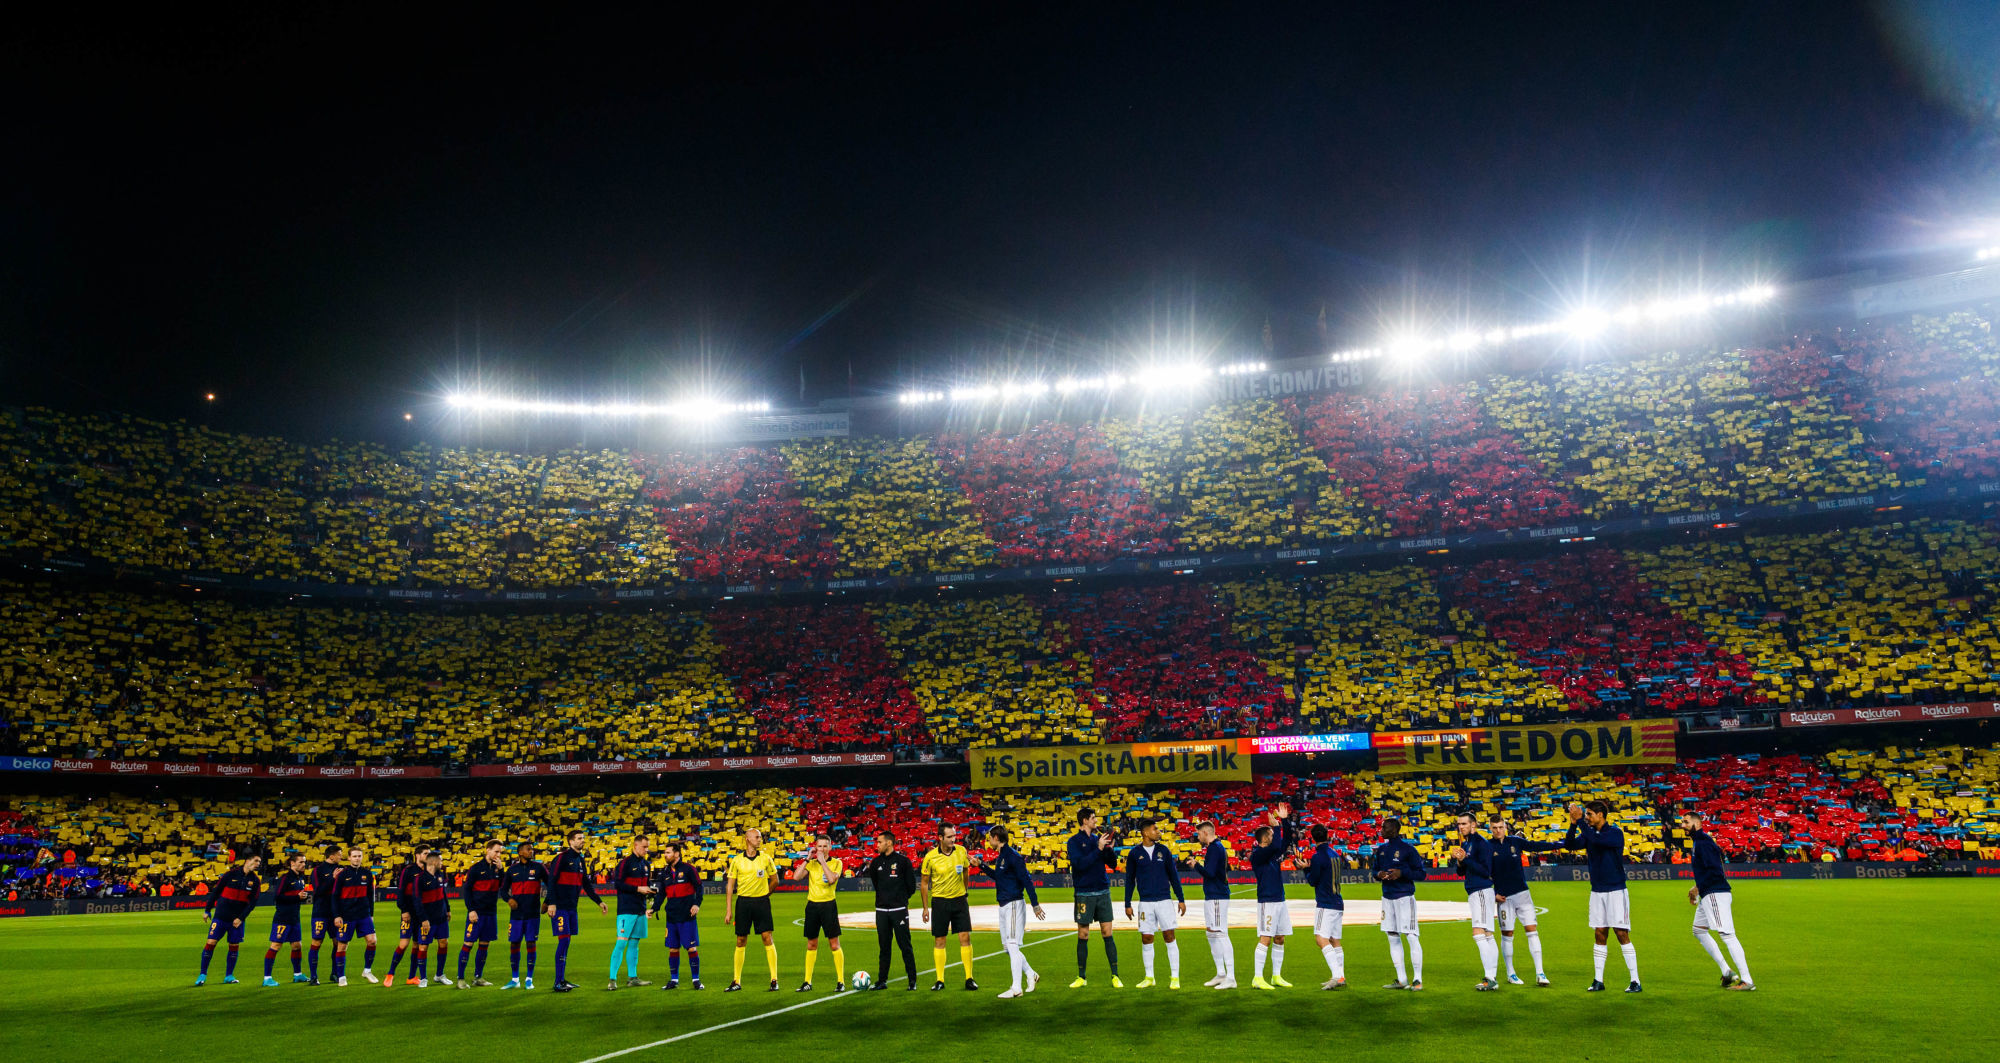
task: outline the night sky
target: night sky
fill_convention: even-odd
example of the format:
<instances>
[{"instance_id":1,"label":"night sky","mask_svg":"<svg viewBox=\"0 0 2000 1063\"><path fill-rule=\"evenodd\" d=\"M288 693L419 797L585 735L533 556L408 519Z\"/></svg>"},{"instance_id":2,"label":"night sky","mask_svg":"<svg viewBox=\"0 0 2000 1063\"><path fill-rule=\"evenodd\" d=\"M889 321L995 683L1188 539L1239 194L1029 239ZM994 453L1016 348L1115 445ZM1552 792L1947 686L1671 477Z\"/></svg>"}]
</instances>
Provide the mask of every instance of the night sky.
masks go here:
<instances>
[{"instance_id":1,"label":"night sky","mask_svg":"<svg viewBox=\"0 0 2000 1063\"><path fill-rule=\"evenodd\" d=\"M950 376L998 366L1089 367L1145 349L1261 354L1266 320L1279 357L1367 341L1406 315L1546 316L1584 293L1610 297L1684 279L1810 276L1868 265L1995 194L1993 129L1926 68L1925 22L1863 5L1421 4L1422 13L1360 16L1339 5L1170 7L946 5L932 17L782 11L629 23L556 12L365 22L266 14L252 20L14 26L0 50L9 158L0 177L0 402L192 416L248 430L385 437L476 370L491 384L576 397L672 393L696 387L786 404L834 396L891 389L915 368Z\"/></svg>"}]
</instances>

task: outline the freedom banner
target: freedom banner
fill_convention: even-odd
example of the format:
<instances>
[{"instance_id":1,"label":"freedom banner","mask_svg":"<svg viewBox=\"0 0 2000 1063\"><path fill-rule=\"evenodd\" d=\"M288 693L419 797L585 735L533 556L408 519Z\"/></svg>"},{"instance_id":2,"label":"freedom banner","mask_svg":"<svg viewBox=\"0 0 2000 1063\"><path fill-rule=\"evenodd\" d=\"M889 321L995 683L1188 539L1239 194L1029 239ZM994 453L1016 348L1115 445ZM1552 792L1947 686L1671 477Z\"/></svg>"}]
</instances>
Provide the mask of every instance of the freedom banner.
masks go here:
<instances>
[{"instance_id":1,"label":"freedom banner","mask_svg":"<svg viewBox=\"0 0 2000 1063\"><path fill-rule=\"evenodd\" d=\"M1672 763L1676 757L1675 741L1677 726L1673 720L1646 720L1374 734L1373 741L1380 772L1409 772L1532 770L1551 770L1633 764Z\"/></svg>"},{"instance_id":2,"label":"freedom banner","mask_svg":"<svg viewBox=\"0 0 2000 1063\"><path fill-rule=\"evenodd\" d=\"M1047 786L1084 787L1202 782L1249 782L1251 756L1238 752L1232 740L1203 740L1195 741L1056 747L971 749L966 752L973 790Z\"/></svg>"}]
</instances>

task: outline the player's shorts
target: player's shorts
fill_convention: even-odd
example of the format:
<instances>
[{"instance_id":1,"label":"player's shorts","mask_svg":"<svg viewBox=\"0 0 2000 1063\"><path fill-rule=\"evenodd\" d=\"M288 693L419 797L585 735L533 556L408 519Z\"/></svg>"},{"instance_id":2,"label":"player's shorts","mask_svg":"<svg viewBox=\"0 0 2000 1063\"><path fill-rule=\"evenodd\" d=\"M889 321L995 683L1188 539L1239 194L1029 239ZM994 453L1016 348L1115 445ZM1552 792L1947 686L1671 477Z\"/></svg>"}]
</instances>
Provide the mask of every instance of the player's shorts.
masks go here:
<instances>
[{"instance_id":1,"label":"player's shorts","mask_svg":"<svg viewBox=\"0 0 2000 1063\"><path fill-rule=\"evenodd\" d=\"M405 913L399 910L398 915L398 940L406 941L412 939L416 935L418 926L421 920L415 913Z\"/></svg>"},{"instance_id":2,"label":"player's shorts","mask_svg":"<svg viewBox=\"0 0 2000 1063\"><path fill-rule=\"evenodd\" d=\"M618 914L616 918L616 936L621 939L634 941L645 940L649 935L649 918L643 914Z\"/></svg>"},{"instance_id":3,"label":"player's shorts","mask_svg":"<svg viewBox=\"0 0 2000 1063\"><path fill-rule=\"evenodd\" d=\"M421 926L425 919L418 919L419 932L418 939L419 944L427 944L440 941L449 941L451 937L450 917L448 913L426 917L431 927L427 933L421 931Z\"/></svg>"},{"instance_id":4,"label":"player's shorts","mask_svg":"<svg viewBox=\"0 0 2000 1063\"><path fill-rule=\"evenodd\" d=\"M496 911L480 911L476 921L468 921L465 933L465 942L470 943L488 943L497 941L499 920Z\"/></svg>"},{"instance_id":5,"label":"player's shorts","mask_svg":"<svg viewBox=\"0 0 2000 1063\"><path fill-rule=\"evenodd\" d=\"M346 922L344 929L335 929L335 940L341 943L349 942L357 936L365 938L376 934L376 930L372 916L366 916Z\"/></svg>"},{"instance_id":6,"label":"player's shorts","mask_svg":"<svg viewBox=\"0 0 2000 1063\"><path fill-rule=\"evenodd\" d=\"M274 919L270 927L269 944L300 943L302 939L301 928L298 919L291 919L281 922Z\"/></svg>"},{"instance_id":7,"label":"player's shorts","mask_svg":"<svg viewBox=\"0 0 2000 1063\"><path fill-rule=\"evenodd\" d=\"M1202 901L1205 928L1210 931L1227 931L1230 902L1229 898L1206 898Z\"/></svg>"},{"instance_id":8,"label":"player's shorts","mask_svg":"<svg viewBox=\"0 0 2000 1063\"><path fill-rule=\"evenodd\" d=\"M1028 907L1025 900L1016 900L999 906L998 919L1000 936L1003 947L1020 945L1024 942L1026 924L1028 915Z\"/></svg>"},{"instance_id":9,"label":"player's shorts","mask_svg":"<svg viewBox=\"0 0 2000 1063\"><path fill-rule=\"evenodd\" d=\"M1384 898L1381 902L1382 919L1381 928L1385 934L1419 935L1419 929L1415 896L1408 897Z\"/></svg>"},{"instance_id":10,"label":"player's shorts","mask_svg":"<svg viewBox=\"0 0 2000 1063\"><path fill-rule=\"evenodd\" d=\"M1537 926L1537 918L1530 890L1524 888L1507 896L1498 902L1499 930L1510 931L1519 926Z\"/></svg>"},{"instance_id":11,"label":"player's shorts","mask_svg":"<svg viewBox=\"0 0 2000 1063\"><path fill-rule=\"evenodd\" d=\"M1261 902L1257 902L1257 933L1259 937L1277 937L1291 934L1292 927L1289 903L1285 901Z\"/></svg>"},{"instance_id":12,"label":"player's shorts","mask_svg":"<svg viewBox=\"0 0 2000 1063\"><path fill-rule=\"evenodd\" d=\"M523 919L519 918L511 919L508 939L510 943L518 943L523 941L532 942L537 941L539 936L540 921L538 917L531 917Z\"/></svg>"},{"instance_id":13,"label":"player's shorts","mask_svg":"<svg viewBox=\"0 0 2000 1063\"><path fill-rule=\"evenodd\" d=\"M1108 923L1114 920L1115 916L1109 891L1080 894L1075 895L1075 924L1080 927L1087 927L1095 923Z\"/></svg>"},{"instance_id":14,"label":"player's shorts","mask_svg":"<svg viewBox=\"0 0 2000 1063\"><path fill-rule=\"evenodd\" d=\"M1467 900L1470 912L1470 920L1472 929L1494 932L1498 905L1492 887L1468 893Z\"/></svg>"},{"instance_id":15,"label":"player's shorts","mask_svg":"<svg viewBox=\"0 0 2000 1063\"><path fill-rule=\"evenodd\" d=\"M968 898L962 896L949 898L932 898L930 930L934 937L942 938L952 933L970 933L972 929Z\"/></svg>"},{"instance_id":16,"label":"player's shorts","mask_svg":"<svg viewBox=\"0 0 2000 1063\"><path fill-rule=\"evenodd\" d=\"M1344 919L1344 909L1315 907L1313 935L1331 940L1339 940L1342 936L1342 930Z\"/></svg>"},{"instance_id":17,"label":"player's shorts","mask_svg":"<svg viewBox=\"0 0 2000 1063\"><path fill-rule=\"evenodd\" d=\"M576 936L579 930L577 910L573 909L559 909L550 916L551 935L559 938L564 937Z\"/></svg>"},{"instance_id":18,"label":"player's shorts","mask_svg":"<svg viewBox=\"0 0 2000 1063\"><path fill-rule=\"evenodd\" d=\"M735 906L735 936L748 937L753 933L760 934L772 932L774 926L769 896L738 897Z\"/></svg>"},{"instance_id":19,"label":"player's shorts","mask_svg":"<svg viewBox=\"0 0 2000 1063\"><path fill-rule=\"evenodd\" d=\"M1589 902L1589 926L1594 929L1630 929L1630 917L1629 892L1626 888L1611 891L1591 892Z\"/></svg>"},{"instance_id":20,"label":"player's shorts","mask_svg":"<svg viewBox=\"0 0 2000 1063\"><path fill-rule=\"evenodd\" d=\"M692 918L684 921L668 921L665 925L665 946L670 949L698 949L699 941L698 922Z\"/></svg>"},{"instance_id":21,"label":"player's shorts","mask_svg":"<svg viewBox=\"0 0 2000 1063\"><path fill-rule=\"evenodd\" d=\"M837 939L841 932L837 901L808 901L805 906L803 923L804 927L804 936L809 940L815 940L823 934L830 939Z\"/></svg>"},{"instance_id":22,"label":"player's shorts","mask_svg":"<svg viewBox=\"0 0 2000 1063\"><path fill-rule=\"evenodd\" d=\"M1139 933L1144 934L1153 934L1177 930L1179 919L1177 902L1170 899L1157 901L1138 901L1135 905Z\"/></svg>"},{"instance_id":23,"label":"player's shorts","mask_svg":"<svg viewBox=\"0 0 2000 1063\"><path fill-rule=\"evenodd\" d=\"M1712 932L1727 935L1734 935L1732 904L1732 892L1719 891L1701 896L1697 903L1693 924L1695 933Z\"/></svg>"},{"instance_id":24,"label":"player's shorts","mask_svg":"<svg viewBox=\"0 0 2000 1063\"><path fill-rule=\"evenodd\" d=\"M315 941L323 940L331 934L334 916L331 912L322 912L314 911L310 927L310 936Z\"/></svg>"},{"instance_id":25,"label":"player's shorts","mask_svg":"<svg viewBox=\"0 0 2000 1063\"><path fill-rule=\"evenodd\" d=\"M240 925L232 926L229 921L211 918L208 924L207 939L213 941L226 941L230 944L239 945L245 940L245 926Z\"/></svg>"}]
</instances>

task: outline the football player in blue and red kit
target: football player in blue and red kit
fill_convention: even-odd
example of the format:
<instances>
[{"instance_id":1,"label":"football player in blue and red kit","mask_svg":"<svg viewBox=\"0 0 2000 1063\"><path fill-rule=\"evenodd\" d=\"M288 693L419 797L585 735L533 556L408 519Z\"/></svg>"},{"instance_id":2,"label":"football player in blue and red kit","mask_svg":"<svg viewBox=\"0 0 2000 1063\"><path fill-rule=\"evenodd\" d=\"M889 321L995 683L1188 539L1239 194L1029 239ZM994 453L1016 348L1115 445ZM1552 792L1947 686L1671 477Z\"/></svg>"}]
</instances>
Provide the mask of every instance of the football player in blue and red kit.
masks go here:
<instances>
[{"instance_id":1,"label":"football player in blue and red kit","mask_svg":"<svg viewBox=\"0 0 2000 1063\"><path fill-rule=\"evenodd\" d=\"M292 982L305 982L307 977L302 973L302 934L299 911L309 891L304 873L306 862L304 854L293 854L287 860L286 867L275 880L272 893L273 914L264 966L263 987L274 987L279 984L273 976L273 967L281 945L291 944Z\"/></svg>"},{"instance_id":2,"label":"football player in blue and red kit","mask_svg":"<svg viewBox=\"0 0 2000 1063\"><path fill-rule=\"evenodd\" d=\"M312 899L310 934L311 938L308 955L309 985L318 985L319 956L323 942L331 935L336 896L335 881L346 852L341 842L330 841L325 844L322 858L311 869L309 883Z\"/></svg>"},{"instance_id":3,"label":"football player in blue and red kit","mask_svg":"<svg viewBox=\"0 0 2000 1063\"><path fill-rule=\"evenodd\" d=\"M664 940L668 950L669 978L662 989L671 990L678 988L681 950L686 950L692 989L704 989L699 975L698 926L696 919L700 908L701 886L700 870L682 858L682 846L669 840L663 846L664 865L654 871L653 910L664 914Z\"/></svg>"},{"instance_id":4,"label":"football player in blue and red kit","mask_svg":"<svg viewBox=\"0 0 2000 1063\"><path fill-rule=\"evenodd\" d=\"M453 984L444 974L445 957L448 952L450 932L450 905L446 884L448 880L442 870L442 855L433 849L427 854L425 862L419 873L419 923L414 968L420 988L429 985L425 957L426 946L430 946L432 960L439 976L436 982L439 987L450 988Z\"/></svg>"},{"instance_id":5,"label":"football player in blue and red kit","mask_svg":"<svg viewBox=\"0 0 2000 1063\"><path fill-rule=\"evenodd\" d=\"M212 956L218 941L228 940L224 985L238 983L234 972L245 931L245 920L256 905L262 883L257 873L262 861L260 856L250 855L225 872L210 895L205 911L208 927L196 986L204 985Z\"/></svg>"},{"instance_id":6,"label":"football player in blue and red kit","mask_svg":"<svg viewBox=\"0 0 2000 1063\"><path fill-rule=\"evenodd\" d=\"M608 908L595 891L593 877L583 853L587 843L586 831L575 829L566 836L566 844L549 863L548 888L545 910L550 917L552 934L557 938L555 958L555 992L569 992L578 987L566 980L566 964L569 941L578 931L577 909L579 894L586 894L597 904L601 913L609 914Z\"/></svg>"},{"instance_id":7,"label":"football player in blue and red kit","mask_svg":"<svg viewBox=\"0 0 2000 1063\"><path fill-rule=\"evenodd\" d=\"M461 989L490 986L483 976L489 946L498 936L497 910L505 873L503 844L498 839L487 841L482 860L466 872L461 890L467 906L467 920L457 964L457 986ZM477 951L473 981L466 981L467 960L477 942Z\"/></svg>"},{"instance_id":8,"label":"football player in blue and red kit","mask_svg":"<svg viewBox=\"0 0 2000 1063\"><path fill-rule=\"evenodd\" d=\"M398 911L399 926L397 943L387 972L382 981L384 987L394 987L397 979L396 971L415 937L419 921L419 878L429 853L429 848L418 847L407 862L396 870L391 887Z\"/></svg>"},{"instance_id":9,"label":"football player in blue and red kit","mask_svg":"<svg viewBox=\"0 0 2000 1063\"><path fill-rule=\"evenodd\" d=\"M547 867L536 859L533 843L524 843L519 848L518 859L506 868L503 886L510 917L509 935L511 979L502 989L534 988L533 979L544 889L548 881ZM524 981L522 967L522 950L524 942L526 950L526 976Z\"/></svg>"},{"instance_id":10,"label":"football player in blue and red kit","mask_svg":"<svg viewBox=\"0 0 2000 1063\"><path fill-rule=\"evenodd\" d=\"M373 983L380 980L371 972L378 942L373 916L376 883L374 871L366 862L366 851L358 846L349 850L349 865L341 869L335 881L334 927L336 947L331 974L338 986L346 986L346 959L349 943L358 935L365 941L363 976Z\"/></svg>"}]
</instances>

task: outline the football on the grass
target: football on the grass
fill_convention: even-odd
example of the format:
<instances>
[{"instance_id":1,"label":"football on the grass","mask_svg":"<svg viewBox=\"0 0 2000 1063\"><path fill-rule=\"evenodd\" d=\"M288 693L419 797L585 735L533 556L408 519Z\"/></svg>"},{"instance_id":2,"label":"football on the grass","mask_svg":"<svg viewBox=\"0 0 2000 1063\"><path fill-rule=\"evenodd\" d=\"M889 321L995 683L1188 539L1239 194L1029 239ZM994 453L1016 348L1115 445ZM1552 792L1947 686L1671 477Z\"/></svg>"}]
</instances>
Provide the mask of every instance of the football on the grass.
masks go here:
<instances>
[{"instance_id":1,"label":"football on the grass","mask_svg":"<svg viewBox=\"0 0 2000 1063\"><path fill-rule=\"evenodd\" d=\"M869 973L863 969L854 973L851 980L853 988L857 990L868 990L872 984L872 979Z\"/></svg>"}]
</instances>

